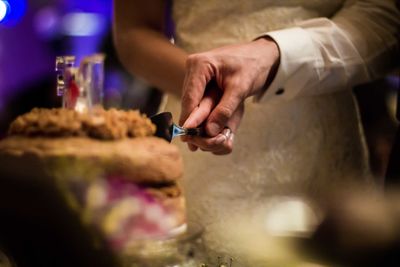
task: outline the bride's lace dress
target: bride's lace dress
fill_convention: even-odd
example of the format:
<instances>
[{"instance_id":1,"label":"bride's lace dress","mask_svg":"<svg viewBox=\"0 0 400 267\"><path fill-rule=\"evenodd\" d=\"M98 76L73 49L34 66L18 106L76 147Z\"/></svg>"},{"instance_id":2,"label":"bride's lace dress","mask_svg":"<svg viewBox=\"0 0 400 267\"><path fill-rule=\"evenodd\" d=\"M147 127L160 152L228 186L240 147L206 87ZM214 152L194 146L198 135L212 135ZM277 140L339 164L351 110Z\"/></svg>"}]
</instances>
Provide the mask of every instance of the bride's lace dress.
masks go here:
<instances>
[{"instance_id":1,"label":"bride's lace dress","mask_svg":"<svg viewBox=\"0 0 400 267\"><path fill-rule=\"evenodd\" d=\"M235 249L236 244L231 239L233 229L227 226L235 223L236 218L246 218L250 221L263 206L267 205L272 196L281 195L296 195L307 196L313 199L323 200L325 193L349 180L368 181L367 157L355 102L350 91L340 91L336 93L284 101L276 99L261 103L255 103L248 99L240 128L236 134L233 153L227 156L216 156L206 152L191 152L178 139L173 142L181 147L185 162L185 186L189 219L207 226L205 237L208 247L233 254L238 253ZM251 1L230 0L208 1L197 0L193 1L178 0L173 2L173 16L176 26L176 44L191 53L201 51L228 44L252 40L262 33L292 25L298 21L321 16L330 16L341 7L343 1L337 0L325 1L321 0ZM179 99L169 97L166 109L172 111L175 119L179 119L180 105Z\"/></svg>"}]
</instances>

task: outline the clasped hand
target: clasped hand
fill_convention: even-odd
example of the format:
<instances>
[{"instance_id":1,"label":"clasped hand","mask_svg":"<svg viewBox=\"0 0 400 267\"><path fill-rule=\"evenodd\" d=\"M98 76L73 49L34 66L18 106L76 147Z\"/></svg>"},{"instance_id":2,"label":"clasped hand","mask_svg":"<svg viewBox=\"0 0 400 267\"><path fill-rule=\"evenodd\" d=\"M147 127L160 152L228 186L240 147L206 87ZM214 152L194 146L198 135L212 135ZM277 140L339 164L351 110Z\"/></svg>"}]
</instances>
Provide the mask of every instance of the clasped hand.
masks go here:
<instances>
[{"instance_id":1,"label":"clasped hand","mask_svg":"<svg viewBox=\"0 0 400 267\"><path fill-rule=\"evenodd\" d=\"M273 76L279 62L279 50L275 42L268 38L261 38L248 43L226 46L205 52L189 55L186 64L186 73L183 88L180 124L186 127L197 127L203 123L208 137L184 137L183 141L187 142L190 150L194 151L199 148L217 155L230 154L233 149L234 134L238 128L244 112L244 102L246 98L261 93L268 85Z\"/></svg>"}]
</instances>

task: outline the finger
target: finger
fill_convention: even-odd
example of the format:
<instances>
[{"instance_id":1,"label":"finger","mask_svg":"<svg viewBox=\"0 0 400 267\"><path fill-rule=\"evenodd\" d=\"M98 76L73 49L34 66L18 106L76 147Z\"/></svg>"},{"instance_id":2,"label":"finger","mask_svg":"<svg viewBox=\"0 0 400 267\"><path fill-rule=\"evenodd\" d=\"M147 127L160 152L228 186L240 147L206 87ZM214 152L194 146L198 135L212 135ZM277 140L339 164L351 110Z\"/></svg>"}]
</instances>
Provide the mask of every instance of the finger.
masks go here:
<instances>
[{"instance_id":1,"label":"finger","mask_svg":"<svg viewBox=\"0 0 400 267\"><path fill-rule=\"evenodd\" d=\"M189 116L184 123L183 126L188 128L193 127L197 127L203 123L207 118L210 114L212 110L216 105L220 98L220 90L217 88L207 88L205 94L198 107L197 107L191 112Z\"/></svg>"},{"instance_id":2,"label":"finger","mask_svg":"<svg viewBox=\"0 0 400 267\"><path fill-rule=\"evenodd\" d=\"M195 144L188 143L188 147L190 151L194 151L193 152L198 150L198 146L194 145Z\"/></svg>"},{"instance_id":3,"label":"finger","mask_svg":"<svg viewBox=\"0 0 400 267\"><path fill-rule=\"evenodd\" d=\"M213 151L212 153L216 155L225 155L230 153L233 151L234 139L235 134L234 133L238 128L240 124L240 122L244 113L244 104L242 103L234 113L231 118L232 119L228 120L226 128L227 127L231 130L230 133L226 134L228 137L228 139L222 149ZM228 129L224 129L223 132L227 130Z\"/></svg>"},{"instance_id":4,"label":"finger","mask_svg":"<svg viewBox=\"0 0 400 267\"><path fill-rule=\"evenodd\" d=\"M211 82L207 87L204 98L201 101L198 107L196 107L185 122L183 126L184 128L198 127L204 122L209 115L211 111L216 105L220 98L221 92L214 82ZM181 136L181 141L185 142L189 141L187 136Z\"/></svg>"},{"instance_id":5,"label":"finger","mask_svg":"<svg viewBox=\"0 0 400 267\"><path fill-rule=\"evenodd\" d=\"M227 123L231 118L234 113L242 103L244 99L239 92L241 92L240 87L230 87L225 89L221 100L211 113L207 121L206 128L207 133L211 136L215 136L217 134L222 131L222 130L227 124Z\"/></svg>"},{"instance_id":6,"label":"finger","mask_svg":"<svg viewBox=\"0 0 400 267\"><path fill-rule=\"evenodd\" d=\"M199 105L201 100L203 97L207 83L211 80L214 75L214 69L211 64L207 57L202 54L195 54L188 57L187 62L187 70L185 76L183 87L181 109L180 124L183 124L189 116L192 111Z\"/></svg>"},{"instance_id":7,"label":"finger","mask_svg":"<svg viewBox=\"0 0 400 267\"><path fill-rule=\"evenodd\" d=\"M203 96L206 84L206 80L201 75L199 70L194 66L189 65L185 75L182 91L181 108L181 113L180 117L179 124L182 125L189 115L200 102Z\"/></svg>"},{"instance_id":8,"label":"finger","mask_svg":"<svg viewBox=\"0 0 400 267\"><path fill-rule=\"evenodd\" d=\"M229 138L226 142L227 142L223 149L220 149L222 150L211 152L215 155L225 155L231 153L233 151L234 137L234 133L232 133Z\"/></svg>"},{"instance_id":9,"label":"finger","mask_svg":"<svg viewBox=\"0 0 400 267\"><path fill-rule=\"evenodd\" d=\"M190 139L188 142L197 146L202 150L205 151L214 152L218 152L225 151L225 153L230 153L232 150L232 141L231 143L227 142L231 139L232 131L228 128L226 128L219 134L215 137L206 138L198 137L190 137Z\"/></svg>"},{"instance_id":10,"label":"finger","mask_svg":"<svg viewBox=\"0 0 400 267\"><path fill-rule=\"evenodd\" d=\"M244 113L244 104L243 101L235 111L230 119L227 121L226 126L227 127L228 127L235 133L239 127L241 121Z\"/></svg>"},{"instance_id":11,"label":"finger","mask_svg":"<svg viewBox=\"0 0 400 267\"><path fill-rule=\"evenodd\" d=\"M188 137L188 143L192 144L197 146L204 151L216 151L220 150L223 146L223 144L228 138L221 133L214 137L205 137L207 138L194 136Z\"/></svg>"},{"instance_id":12,"label":"finger","mask_svg":"<svg viewBox=\"0 0 400 267\"><path fill-rule=\"evenodd\" d=\"M233 151L234 137L234 133L240 125L240 122L244 113L244 104L242 103L234 113L231 118L227 123L227 127L219 134L215 137L208 138L194 137L188 137L190 143L194 144L202 150L211 152L216 155L223 155L231 153ZM218 140L221 135L225 136L224 140Z\"/></svg>"}]
</instances>

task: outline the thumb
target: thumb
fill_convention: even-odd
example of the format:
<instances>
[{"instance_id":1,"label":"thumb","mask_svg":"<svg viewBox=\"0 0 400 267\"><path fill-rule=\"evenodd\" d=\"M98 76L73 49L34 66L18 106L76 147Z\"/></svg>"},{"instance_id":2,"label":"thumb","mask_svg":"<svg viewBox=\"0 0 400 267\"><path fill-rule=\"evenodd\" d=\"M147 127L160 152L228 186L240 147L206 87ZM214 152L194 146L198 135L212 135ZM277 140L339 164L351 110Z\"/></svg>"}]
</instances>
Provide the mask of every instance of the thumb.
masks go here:
<instances>
[{"instance_id":1,"label":"thumb","mask_svg":"<svg viewBox=\"0 0 400 267\"><path fill-rule=\"evenodd\" d=\"M225 90L221 100L215 108L211 113L209 117L206 126L206 130L209 136L215 136L223 130L227 123L243 101L239 94L235 92L237 90L231 90L227 89L229 90Z\"/></svg>"},{"instance_id":2,"label":"thumb","mask_svg":"<svg viewBox=\"0 0 400 267\"><path fill-rule=\"evenodd\" d=\"M183 127L197 127L205 121L210 114L212 110L216 105L218 101L220 98L220 93L218 88L211 87L207 87L205 94L199 105L192 112L186 120L184 124L183 123Z\"/></svg>"}]
</instances>

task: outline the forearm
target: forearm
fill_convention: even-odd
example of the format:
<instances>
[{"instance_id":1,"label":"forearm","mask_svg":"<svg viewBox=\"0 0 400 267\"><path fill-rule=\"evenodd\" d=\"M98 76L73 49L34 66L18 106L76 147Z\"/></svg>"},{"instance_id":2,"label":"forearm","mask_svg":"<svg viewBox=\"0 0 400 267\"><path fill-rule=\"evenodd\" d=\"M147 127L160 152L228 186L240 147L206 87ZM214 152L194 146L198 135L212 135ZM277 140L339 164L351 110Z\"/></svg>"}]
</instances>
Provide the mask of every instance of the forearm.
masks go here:
<instances>
[{"instance_id":1,"label":"forearm","mask_svg":"<svg viewBox=\"0 0 400 267\"><path fill-rule=\"evenodd\" d=\"M163 91L177 95L180 95L185 71L185 63L187 56L183 50L171 44L164 34L165 25L165 1L161 0L153 0L149 1L133 0L128 1L120 0L114 0L114 5L113 34L115 46L120 60L127 70L131 73L142 78Z\"/></svg>"},{"instance_id":2,"label":"forearm","mask_svg":"<svg viewBox=\"0 0 400 267\"><path fill-rule=\"evenodd\" d=\"M118 55L121 62L129 72L142 78L162 90L176 95L180 95L184 76L185 61L187 56L184 51L170 43L163 34L150 29L142 28L139 27L126 30L114 30L114 39Z\"/></svg>"}]
</instances>

